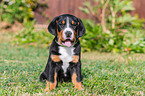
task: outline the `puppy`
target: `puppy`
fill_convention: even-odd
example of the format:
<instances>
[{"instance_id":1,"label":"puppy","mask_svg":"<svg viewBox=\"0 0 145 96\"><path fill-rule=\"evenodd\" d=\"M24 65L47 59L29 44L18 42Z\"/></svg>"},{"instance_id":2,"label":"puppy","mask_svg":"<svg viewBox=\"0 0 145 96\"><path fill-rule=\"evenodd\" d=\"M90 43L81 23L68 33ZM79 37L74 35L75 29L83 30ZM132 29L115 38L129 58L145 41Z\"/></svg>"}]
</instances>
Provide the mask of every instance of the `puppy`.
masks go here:
<instances>
[{"instance_id":1,"label":"puppy","mask_svg":"<svg viewBox=\"0 0 145 96\"><path fill-rule=\"evenodd\" d=\"M64 14L54 18L51 22L48 27L48 31L55 36L50 47L50 49L48 61L46 66L45 69L40 76L40 81L42 81L46 80L46 86L45 91L48 91L56 88L57 82L58 81L62 82L65 81L65 82L68 81L72 80L72 84L73 83L75 88L79 90L82 90L81 75L81 47L79 39L79 37L83 36L85 32L85 28L81 20L78 18L72 15L68 14Z\"/></svg>"}]
</instances>

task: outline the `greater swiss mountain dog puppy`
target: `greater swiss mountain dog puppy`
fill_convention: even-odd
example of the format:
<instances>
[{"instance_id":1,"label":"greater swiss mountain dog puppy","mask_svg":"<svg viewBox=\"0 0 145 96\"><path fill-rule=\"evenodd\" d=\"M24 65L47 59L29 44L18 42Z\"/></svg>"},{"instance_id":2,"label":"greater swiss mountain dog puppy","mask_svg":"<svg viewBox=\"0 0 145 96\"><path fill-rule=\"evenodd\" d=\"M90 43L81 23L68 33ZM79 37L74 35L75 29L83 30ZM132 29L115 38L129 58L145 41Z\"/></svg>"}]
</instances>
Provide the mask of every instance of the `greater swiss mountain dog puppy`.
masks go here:
<instances>
[{"instance_id":1,"label":"greater swiss mountain dog puppy","mask_svg":"<svg viewBox=\"0 0 145 96\"><path fill-rule=\"evenodd\" d=\"M48 31L52 34L56 36L55 37L50 47L50 51L48 61L45 69L41 75L40 74L40 79L41 81L46 80L46 86L45 91L49 91L50 90L55 89L56 85L57 85L57 81L63 82L64 81L68 81L72 79L72 81L76 89L82 90L81 77L81 47L79 39L79 37L83 36L85 32L85 28L81 20L78 18L72 15L68 14L64 14L54 18L51 22L48 27Z\"/></svg>"}]
</instances>

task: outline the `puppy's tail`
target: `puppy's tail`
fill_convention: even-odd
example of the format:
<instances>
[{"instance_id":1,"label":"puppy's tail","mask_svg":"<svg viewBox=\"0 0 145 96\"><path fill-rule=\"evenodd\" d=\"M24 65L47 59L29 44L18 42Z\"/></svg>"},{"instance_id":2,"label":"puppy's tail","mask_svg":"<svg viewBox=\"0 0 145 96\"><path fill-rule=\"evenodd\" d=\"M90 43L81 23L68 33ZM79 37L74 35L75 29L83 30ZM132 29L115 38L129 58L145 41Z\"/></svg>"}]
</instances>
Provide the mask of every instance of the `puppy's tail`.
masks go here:
<instances>
[{"instance_id":1,"label":"puppy's tail","mask_svg":"<svg viewBox=\"0 0 145 96\"><path fill-rule=\"evenodd\" d=\"M44 82L47 78L47 76L45 72L43 72L40 76L40 78L39 76L40 81Z\"/></svg>"}]
</instances>

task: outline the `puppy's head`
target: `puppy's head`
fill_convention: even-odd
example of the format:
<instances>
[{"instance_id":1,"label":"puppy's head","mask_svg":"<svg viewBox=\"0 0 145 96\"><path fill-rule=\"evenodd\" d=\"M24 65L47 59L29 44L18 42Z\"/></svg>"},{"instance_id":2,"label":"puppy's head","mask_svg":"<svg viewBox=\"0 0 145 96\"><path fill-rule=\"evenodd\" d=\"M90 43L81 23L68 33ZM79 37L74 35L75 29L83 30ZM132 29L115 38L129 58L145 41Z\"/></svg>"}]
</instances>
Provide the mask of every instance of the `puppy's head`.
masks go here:
<instances>
[{"instance_id":1,"label":"puppy's head","mask_svg":"<svg viewBox=\"0 0 145 96\"><path fill-rule=\"evenodd\" d=\"M54 18L51 22L48 27L48 31L52 34L56 36L57 42L61 45L69 47L75 44L76 40L80 37L84 35L85 31L85 28L81 20L78 18L72 15L68 14L64 14Z\"/></svg>"}]
</instances>

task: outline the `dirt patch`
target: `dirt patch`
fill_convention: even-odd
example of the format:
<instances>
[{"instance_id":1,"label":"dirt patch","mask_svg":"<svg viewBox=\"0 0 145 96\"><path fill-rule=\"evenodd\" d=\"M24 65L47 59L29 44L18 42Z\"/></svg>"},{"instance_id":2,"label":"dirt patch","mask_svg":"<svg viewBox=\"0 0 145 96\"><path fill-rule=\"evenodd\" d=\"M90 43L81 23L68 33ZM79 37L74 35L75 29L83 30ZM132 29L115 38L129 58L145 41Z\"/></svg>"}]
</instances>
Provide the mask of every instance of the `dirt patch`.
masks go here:
<instances>
[{"instance_id":1,"label":"dirt patch","mask_svg":"<svg viewBox=\"0 0 145 96\"><path fill-rule=\"evenodd\" d=\"M0 32L4 32L2 33L9 32L16 33L22 29L23 28L24 28L22 24L20 22L16 21L15 20L14 24L11 24L7 22L1 22L0 20L0 26L1 24L0 28Z\"/></svg>"}]
</instances>

